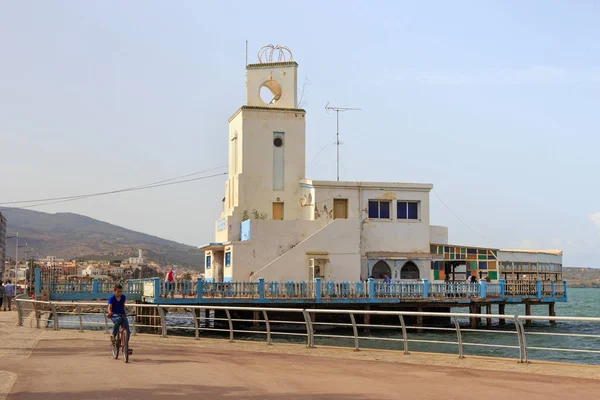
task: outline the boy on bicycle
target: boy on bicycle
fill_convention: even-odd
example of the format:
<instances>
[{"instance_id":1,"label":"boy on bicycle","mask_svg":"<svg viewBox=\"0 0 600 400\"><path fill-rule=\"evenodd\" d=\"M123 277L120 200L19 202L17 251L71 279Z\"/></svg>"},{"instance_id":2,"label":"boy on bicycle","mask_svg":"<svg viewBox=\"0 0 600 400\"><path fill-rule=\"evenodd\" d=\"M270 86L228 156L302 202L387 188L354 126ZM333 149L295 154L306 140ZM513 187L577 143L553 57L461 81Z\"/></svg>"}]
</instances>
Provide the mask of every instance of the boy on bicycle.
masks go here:
<instances>
[{"instance_id":1,"label":"boy on bicycle","mask_svg":"<svg viewBox=\"0 0 600 400\"><path fill-rule=\"evenodd\" d=\"M126 316L125 305L126 297L123 293L122 284L115 284L114 289L114 294L109 298L108 303L108 317L114 322L112 334L110 338L113 343L118 336L118 334L120 325L123 324L128 334L127 341L129 340L130 332L128 321Z\"/></svg>"}]
</instances>

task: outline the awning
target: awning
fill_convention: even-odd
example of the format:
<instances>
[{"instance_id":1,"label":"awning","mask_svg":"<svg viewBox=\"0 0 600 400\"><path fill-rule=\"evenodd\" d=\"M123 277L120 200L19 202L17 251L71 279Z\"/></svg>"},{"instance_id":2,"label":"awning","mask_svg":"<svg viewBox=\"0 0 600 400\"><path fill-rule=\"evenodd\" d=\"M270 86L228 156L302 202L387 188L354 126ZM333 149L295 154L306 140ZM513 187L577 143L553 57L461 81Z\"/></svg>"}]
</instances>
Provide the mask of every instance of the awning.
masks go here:
<instances>
[{"instance_id":1,"label":"awning","mask_svg":"<svg viewBox=\"0 0 600 400\"><path fill-rule=\"evenodd\" d=\"M230 244L230 242L223 243L217 242L212 242L205 245L199 247L199 250L203 251L214 250L224 250L225 246Z\"/></svg>"}]
</instances>

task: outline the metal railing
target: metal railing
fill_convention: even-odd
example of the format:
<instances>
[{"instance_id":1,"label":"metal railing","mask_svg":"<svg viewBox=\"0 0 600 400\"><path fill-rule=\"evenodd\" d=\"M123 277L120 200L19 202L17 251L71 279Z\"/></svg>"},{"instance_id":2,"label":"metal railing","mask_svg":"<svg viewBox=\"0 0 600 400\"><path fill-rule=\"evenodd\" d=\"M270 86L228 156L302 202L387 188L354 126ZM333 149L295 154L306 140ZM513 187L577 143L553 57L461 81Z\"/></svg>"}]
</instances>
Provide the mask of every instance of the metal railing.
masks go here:
<instances>
[{"instance_id":1,"label":"metal railing","mask_svg":"<svg viewBox=\"0 0 600 400\"><path fill-rule=\"evenodd\" d=\"M177 307L165 305L141 304L128 304L127 308L138 311L131 321L132 335L140 328L152 328L158 331L162 337L168 337L169 332L191 331L198 340L202 332L226 332L230 341L240 334L265 335L266 344L272 344L275 335L305 337L307 347L314 347L317 339L346 339L352 342L355 351L360 350L361 341L384 341L401 343L403 353L408 355L413 343L434 345L456 346L456 352L461 359L465 356L465 348L474 347L493 349L507 349L514 352L520 362L530 362L529 351L600 354L600 333L573 333L525 330L525 321L546 321L600 323L600 318L535 316L425 312L352 310L209 306L193 306ZM28 311L35 314L36 327L40 328L43 313L51 315L51 327L56 330L62 327L84 330L96 326L108 333L111 325L106 317L107 305L102 303L48 302L23 299L17 299L18 323L21 327ZM564 338L566 343L575 343L569 339L590 340L597 348L541 346L528 344L528 338L550 336ZM509 321L514 324L514 329L474 329L461 326L461 322L488 318ZM481 338L490 335L515 338L507 343L465 340L465 334L476 334ZM448 319L452 322L447 326L423 325L423 317ZM451 334L442 338L430 338L419 333L424 331ZM393 333L383 336L362 334L367 330L372 331L386 330ZM370 318L385 318L384 323L370 323ZM85 320L87 315L97 315L96 319ZM290 330L290 326L299 327L302 332ZM247 324L253 324L254 329L248 329ZM328 316L331 320L323 320L322 316ZM287 329L275 329L283 325ZM323 328L336 329L329 332ZM428 351L441 352L437 349Z\"/></svg>"},{"instance_id":2,"label":"metal railing","mask_svg":"<svg viewBox=\"0 0 600 400\"><path fill-rule=\"evenodd\" d=\"M348 282L325 281L318 277L313 281L291 282L267 281L259 277L258 282L206 282L199 279L193 280L181 280L170 282L156 278L132 280L123 282L124 290L129 299L167 299L163 302L176 302L180 299L215 300L228 299L276 303L280 300L308 300L316 302L341 303L356 299L366 302L380 303L407 300L408 301L431 298L436 300L452 302L456 299L488 299L492 301L499 301L510 299L534 298L548 302L567 301L566 281L555 282L547 281L517 280L488 282L482 281L476 283L431 281L426 279L385 282L375 280ZM113 283L94 280L92 283L42 283L40 288L36 287L36 296L44 289L49 292L51 300L86 300L106 298L112 294Z\"/></svg>"}]
</instances>

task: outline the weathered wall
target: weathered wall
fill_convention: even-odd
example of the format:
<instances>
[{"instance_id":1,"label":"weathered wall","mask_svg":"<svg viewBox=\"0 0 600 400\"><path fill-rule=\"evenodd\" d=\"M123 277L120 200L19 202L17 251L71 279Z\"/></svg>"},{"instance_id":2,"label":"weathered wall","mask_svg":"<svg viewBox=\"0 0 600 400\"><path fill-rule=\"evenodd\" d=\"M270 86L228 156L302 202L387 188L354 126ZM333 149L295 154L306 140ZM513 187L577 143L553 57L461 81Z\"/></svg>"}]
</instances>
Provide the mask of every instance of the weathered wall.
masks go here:
<instances>
[{"instance_id":1,"label":"weathered wall","mask_svg":"<svg viewBox=\"0 0 600 400\"><path fill-rule=\"evenodd\" d=\"M316 204L316 210L315 215L318 220L333 220L333 198L348 198L348 218L353 219L358 219L364 222L361 229L363 239L361 253L386 251L391 252L430 252L430 246L429 185L419 185L407 184L405 189L394 187L389 184L381 183L381 189L372 187L378 183L370 183L364 186L344 187L337 183L330 183L314 180ZM396 204L397 200L416 201L420 202L419 213L420 219L415 221L399 220L396 215ZM391 218L386 220L368 218L368 200L392 200Z\"/></svg>"},{"instance_id":2,"label":"weathered wall","mask_svg":"<svg viewBox=\"0 0 600 400\"><path fill-rule=\"evenodd\" d=\"M448 227L442 226L437 226L431 225L430 228L430 239L431 243L440 244L448 244Z\"/></svg>"},{"instance_id":3,"label":"weathered wall","mask_svg":"<svg viewBox=\"0 0 600 400\"><path fill-rule=\"evenodd\" d=\"M359 228L360 221L353 220L338 219L327 225L304 241L298 244L261 270L255 273L253 280L262 277L266 280L281 280L283 276L285 280L306 281L309 277L309 258L327 257L329 261L325 267L326 280L337 281L356 281L360 279ZM306 253L324 253L328 255L312 255Z\"/></svg>"},{"instance_id":4,"label":"weathered wall","mask_svg":"<svg viewBox=\"0 0 600 400\"><path fill-rule=\"evenodd\" d=\"M252 272L257 273L260 269L298 244L323 227L323 222L313 221L293 221L251 220L250 235L250 240L243 242L235 242L232 246L232 260L233 280L242 281L249 280ZM253 280L259 277L254 275Z\"/></svg>"}]
</instances>

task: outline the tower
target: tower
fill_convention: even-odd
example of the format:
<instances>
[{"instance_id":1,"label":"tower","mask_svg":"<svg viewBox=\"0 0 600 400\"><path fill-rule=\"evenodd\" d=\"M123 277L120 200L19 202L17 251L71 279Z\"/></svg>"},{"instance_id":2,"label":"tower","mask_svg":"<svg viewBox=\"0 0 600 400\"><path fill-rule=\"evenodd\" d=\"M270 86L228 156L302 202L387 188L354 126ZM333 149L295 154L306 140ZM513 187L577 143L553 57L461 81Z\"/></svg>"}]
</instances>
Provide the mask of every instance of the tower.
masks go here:
<instances>
[{"instance_id":1,"label":"tower","mask_svg":"<svg viewBox=\"0 0 600 400\"><path fill-rule=\"evenodd\" d=\"M305 177L305 110L297 108L297 72L298 64L293 60L288 49L280 46L265 46L259 53L259 63L246 65L246 103L229 119L229 175L226 185L224 209L216 227L216 241L221 242L239 239L239 223L245 219L252 218L293 220L302 218L302 211L298 201L301 196L301 189L299 181ZM274 52L279 52L278 61L273 61Z\"/></svg>"}]
</instances>

